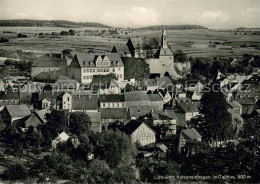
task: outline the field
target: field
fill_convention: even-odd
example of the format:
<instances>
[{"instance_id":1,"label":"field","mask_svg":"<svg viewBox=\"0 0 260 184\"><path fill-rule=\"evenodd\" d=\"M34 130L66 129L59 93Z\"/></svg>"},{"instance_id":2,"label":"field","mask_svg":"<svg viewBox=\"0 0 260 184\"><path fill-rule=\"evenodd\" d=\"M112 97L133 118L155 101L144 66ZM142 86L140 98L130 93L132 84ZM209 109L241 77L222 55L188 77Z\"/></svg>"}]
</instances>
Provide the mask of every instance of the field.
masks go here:
<instances>
[{"instance_id":1,"label":"field","mask_svg":"<svg viewBox=\"0 0 260 184\"><path fill-rule=\"evenodd\" d=\"M51 36L52 32L59 33L62 31L67 31L72 28L47 27L0 27L0 37L5 37L9 38L9 42L5 43L0 43L0 48L8 50L20 50L34 52L39 54L49 52L59 52L65 49L71 49L80 52L86 52L90 50L101 51L110 51L114 45L120 47L126 44L128 37L139 36L145 39L155 37L160 38L161 34L161 31L138 30L123 30L118 32L120 33L116 35L110 34L103 34L101 30L107 30L107 28L73 28L76 32L76 35L72 36ZM233 30L167 30L168 43L173 51L176 50L183 50L188 56L201 57L231 57L236 58L240 57L245 53L257 55L260 55L260 35L254 35L251 30L237 32ZM29 38L17 38L17 32L29 35ZM40 38L39 33L48 34L47 36L41 37Z\"/></svg>"}]
</instances>

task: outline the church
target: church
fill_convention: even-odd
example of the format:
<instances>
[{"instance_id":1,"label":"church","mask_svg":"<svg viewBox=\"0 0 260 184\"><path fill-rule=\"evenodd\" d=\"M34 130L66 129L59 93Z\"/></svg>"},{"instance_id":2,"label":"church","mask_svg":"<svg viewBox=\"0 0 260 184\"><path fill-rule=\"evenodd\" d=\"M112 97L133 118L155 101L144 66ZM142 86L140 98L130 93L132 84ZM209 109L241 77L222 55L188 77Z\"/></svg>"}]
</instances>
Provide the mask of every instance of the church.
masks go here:
<instances>
[{"instance_id":1,"label":"church","mask_svg":"<svg viewBox=\"0 0 260 184\"><path fill-rule=\"evenodd\" d=\"M161 40L161 45L160 47L154 56L154 58L148 59L146 59L147 64L149 64L150 72L150 73L154 75L158 75L161 77L162 77L166 74L168 74L172 77L176 76L178 74L175 72L174 65L174 56L172 52L169 48L167 44L167 37L165 29L164 29L162 33Z\"/></svg>"}]
</instances>

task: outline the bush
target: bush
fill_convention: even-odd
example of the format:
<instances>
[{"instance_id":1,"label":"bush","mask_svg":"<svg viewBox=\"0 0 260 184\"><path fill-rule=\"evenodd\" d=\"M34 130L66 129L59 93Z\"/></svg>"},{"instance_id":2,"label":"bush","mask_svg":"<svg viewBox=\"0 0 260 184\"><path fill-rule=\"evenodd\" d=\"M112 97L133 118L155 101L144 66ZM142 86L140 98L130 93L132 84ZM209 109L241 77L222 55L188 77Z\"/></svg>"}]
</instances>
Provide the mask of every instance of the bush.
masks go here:
<instances>
[{"instance_id":1,"label":"bush","mask_svg":"<svg viewBox=\"0 0 260 184\"><path fill-rule=\"evenodd\" d=\"M27 179L28 175L28 172L24 165L20 163L17 163L13 165L10 165L4 173L4 178L8 180L23 180Z\"/></svg>"}]
</instances>

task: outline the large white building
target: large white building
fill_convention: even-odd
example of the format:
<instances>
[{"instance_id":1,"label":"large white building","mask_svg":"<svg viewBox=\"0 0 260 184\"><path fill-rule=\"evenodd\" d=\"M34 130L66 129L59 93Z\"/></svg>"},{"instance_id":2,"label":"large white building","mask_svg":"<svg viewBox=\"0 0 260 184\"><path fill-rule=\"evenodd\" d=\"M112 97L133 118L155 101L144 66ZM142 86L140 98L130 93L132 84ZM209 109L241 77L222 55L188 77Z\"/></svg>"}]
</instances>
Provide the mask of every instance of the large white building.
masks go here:
<instances>
[{"instance_id":1,"label":"large white building","mask_svg":"<svg viewBox=\"0 0 260 184\"><path fill-rule=\"evenodd\" d=\"M68 72L70 78L79 81L80 83L89 84L91 83L94 75L107 75L111 73L114 73L119 81L123 80L124 78L124 66L121 57L118 53L76 53L69 67Z\"/></svg>"}]
</instances>

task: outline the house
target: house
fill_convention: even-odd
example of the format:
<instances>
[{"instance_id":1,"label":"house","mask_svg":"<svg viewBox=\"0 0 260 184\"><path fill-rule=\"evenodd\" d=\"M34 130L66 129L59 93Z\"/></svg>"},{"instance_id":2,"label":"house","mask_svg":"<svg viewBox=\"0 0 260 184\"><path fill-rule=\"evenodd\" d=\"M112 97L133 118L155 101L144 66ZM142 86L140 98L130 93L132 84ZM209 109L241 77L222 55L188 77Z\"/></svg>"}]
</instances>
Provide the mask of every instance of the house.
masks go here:
<instances>
[{"instance_id":1,"label":"house","mask_svg":"<svg viewBox=\"0 0 260 184\"><path fill-rule=\"evenodd\" d=\"M146 89L146 91L150 91L153 92L158 89L158 87L156 79L145 79Z\"/></svg>"},{"instance_id":2,"label":"house","mask_svg":"<svg viewBox=\"0 0 260 184\"><path fill-rule=\"evenodd\" d=\"M123 131L127 134L131 136L132 142L139 144L141 146L154 146L154 145L156 141L156 134L154 130L149 127L146 123L139 121L136 120L132 120L126 124L123 128Z\"/></svg>"},{"instance_id":3,"label":"house","mask_svg":"<svg viewBox=\"0 0 260 184\"><path fill-rule=\"evenodd\" d=\"M47 96L46 98L40 99L39 104L39 109L51 109L51 101Z\"/></svg>"},{"instance_id":4,"label":"house","mask_svg":"<svg viewBox=\"0 0 260 184\"><path fill-rule=\"evenodd\" d=\"M69 77L78 81L81 83L89 84L92 82L93 76L97 75L107 75L111 73L115 74L115 75L119 81L123 80L124 78L124 66L121 57L118 53L93 53L89 52L91 53L76 53L70 65L68 70L69 74Z\"/></svg>"},{"instance_id":5,"label":"house","mask_svg":"<svg viewBox=\"0 0 260 184\"><path fill-rule=\"evenodd\" d=\"M197 101L201 100L201 98L203 94L203 93L198 91L194 91L191 98L193 101Z\"/></svg>"},{"instance_id":6,"label":"house","mask_svg":"<svg viewBox=\"0 0 260 184\"><path fill-rule=\"evenodd\" d=\"M167 76L163 76L165 77L156 77L155 81L156 79L158 89L166 90L170 91L173 87L173 85L172 80Z\"/></svg>"},{"instance_id":7,"label":"house","mask_svg":"<svg viewBox=\"0 0 260 184\"><path fill-rule=\"evenodd\" d=\"M153 121L153 126L158 126L156 127L160 128L160 138L162 139L171 135L175 135L176 134L177 122L177 118L175 114L174 110L160 110L158 111L152 111L151 114Z\"/></svg>"},{"instance_id":8,"label":"house","mask_svg":"<svg viewBox=\"0 0 260 184\"><path fill-rule=\"evenodd\" d=\"M153 154L155 158L159 160L166 159L167 155L167 154L169 150L165 145L166 144L160 143L158 143L153 150Z\"/></svg>"},{"instance_id":9,"label":"house","mask_svg":"<svg viewBox=\"0 0 260 184\"><path fill-rule=\"evenodd\" d=\"M184 112L184 119L185 121L189 121L190 120L198 115L199 115L198 107L198 103L193 103L187 102L185 103L179 103L178 106L182 112L183 114Z\"/></svg>"},{"instance_id":10,"label":"house","mask_svg":"<svg viewBox=\"0 0 260 184\"><path fill-rule=\"evenodd\" d=\"M60 70L60 69L68 67L67 66L67 62L64 56L63 58L61 54L44 54L44 55L40 57L32 64L31 69L31 77L34 77L43 72L47 72Z\"/></svg>"},{"instance_id":11,"label":"house","mask_svg":"<svg viewBox=\"0 0 260 184\"><path fill-rule=\"evenodd\" d=\"M158 93L156 94L147 94L147 96L150 101L150 108L156 110L162 110L163 108L164 103L162 98Z\"/></svg>"},{"instance_id":12,"label":"house","mask_svg":"<svg viewBox=\"0 0 260 184\"><path fill-rule=\"evenodd\" d=\"M237 102L242 105L242 114L248 114L248 115L252 113L254 111L254 107L258 100L257 97L245 97L247 98L236 99Z\"/></svg>"},{"instance_id":13,"label":"house","mask_svg":"<svg viewBox=\"0 0 260 184\"><path fill-rule=\"evenodd\" d=\"M3 81L1 77L0 80L0 92L5 92L6 88L6 85Z\"/></svg>"},{"instance_id":14,"label":"house","mask_svg":"<svg viewBox=\"0 0 260 184\"><path fill-rule=\"evenodd\" d=\"M89 117L91 121L91 129L92 131L97 133L101 133L102 129L101 120L101 112L85 112Z\"/></svg>"},{"instance_id":15,"label":"house","mask_svg":"<svg viewBox=\"0 0 260 184\"><path fill-rule=\"evenodd\" d=\"M104 87L100 87L99 90L99 94L119 94L121 93L121 89L118 83L119 82L114 79L113 78L109 84L107 84L108 86L108 88L106 88L106 85Z\"/></svg>"},{"instance_id":16,"label":"house","mask_svg":"<svg viewBox=\"0 0 260 184\"><path fill-rule=\"evenodd\" d=\"M19 104L21 105L6 105L2 112L1 111L1 116L3 120L4 123L9 125L16 120L18 120L27 117L31 115L31 112L27 105L23 104Z\"/></svg>"},{"instance_id":17,"label":"house","mask_svg":"<svg viewBox=\"0 0 260 184\"><path fill-rule=\"evenodd\" d=\"M46 109L42 109L42 110L35 111L35 112L31 114L29 118L25 121L24 126L26 128L32 127L35 128L39 125L42 125L46 123L47 122L46 115L48 113L49 113L51 112Z\"/></svg>"},{"instance_id":18,"label":"house","mask_svg":"<svg viewBox=\"0 0 260 184\"><path fill-rule=\"evenodd\" d=\"M166 32L167 31L163 30L161 38L161 46L158 50L154 56L154 58L148 59L146 59L147 64L149 64L150 72L152 75L155 74L161 76L159 77L163 77L165 74L169 74L171 76L176 76L176 73L174 67L174 56L171 50L168 48L167 43L167 37Z\"/></svg>"},{"instance_id":19,"label":"house","mask_svg":"<svg viewBox=\"0 0 260 184\"><path fill-rule=\"evenodd\" d=\"M127 45L128 49L131 54L131 57L136 58L144 58L146 57L146 53L143 49L143 41L140 37L137 37L133 38L129 38L126 45Z\"/></svg>"},{"instance_id":20,"label":"house","mask_svg":"<svg viewBox=\"0 0 260 184\"><path fill-rule=\"evenodd\" d=\"M53 140L52 141L52 148L55 149L60 142L65 142L69 139L69 135L67 133L63 132L61 133Z\"/></svg>"},{"instance_id":21,"label":"house","mask_svg":"<svg viewBox=\"0 0 260 184\"><path fill-rule=\"evenodd\" d=\"M72 95L72 106L71 111L74 112L83 112L87 113L88 112L98 112L98 96L96 95Z\"/></svg>"},{"instance_id":22,"label":"house","mask_svg":"<svg viewBox=\"0 0 260 184\"><path fill-rule=\"evenodd\" d=\"M116 94L110 94L108 95L100 95L99 98L100 108L124 108L126 107L125 102L125 98L123 94L122 95Z\"/></svg>"},{"instance_id":23,"label":"house","mask_svg":"<svg viewBox=\"0 0 260 184\"><path fill-rule=\"evenodd\" d=\"M187 80L189 81L185 81L185 83L183 85L183 89L186 91L194 92L196 91L200 92L204 89L204 85L198 80Z\"/></svg>"},{"instance_id":24,"label":"house","mask_svg":"<svg viewBox=\"0 0 260 184\"><path fill-rule=\"evenodd\" d=\"M136 91L134 92L126 92L125 95L125 103L127 108L133 106L150 106L150 101L146 93L144 92L140 92Z\"/></svg>"},{"instance_id":25,"label":"house","mask_svg":"<svg viewBox=\"0 0 260 184\"><path fill-rule=\"evenodd\" d=\"M128 115L127 110L126 108L102 108L100 109L101 115L101 120L103 125L105 126L109 124L110 123L116 122L116 121L120 122L124 122L128 119Z\"/></svg>"},{"instance_id":26,"label":"house","mask_svg":"<svg viewBox=\"0 0 260 184\"><path fill-rule=\"evenodd\" d=\"M61 101L61 109L65 109L70 110L72 109L72 95L68 92L66 92L60 95Z\"/></svg>"},{"instance_id":27,"label":"house","mask_svg":"<svg viewBox=\"0 0 260 184\"><path fill-rule=\"evenodd\" d=\"M20 98L19 93L15 92L8 92L6 93L1 93L0 96L0 107L3 107L7 105L18 105L20 102Z\"/></svg>"},{"instance_id":28,"label":"house","mask_svg":"<svg viewBox=\"0 0 260 184\"><path fill-rule=\"evenodd\" d=\"M131 119L137 119L142 116L148 115L151 111L151 107L147 105L144 105L140 106L131 106L127 109L129 109L129 115Z\"/></svg>"},{"instance_id":29,"label":"house","mask_svg":"<svg viewBox=\"0 0 260 184\"><path fill-rule=\"evenodd\" d=\"M172 97L172 96L169 92L168 90L159 90L159 93L158 94L162 97L164 104L165 104L171 101Z\"/></svg>"},{"instance_id":30,"label":"house","mask_svg":"<svg viewBox=\"0 0 260 184\"><path fill-rule=\"evenodd\" d=\"M200 142L202 137L197 131L197 130L193 128L190 128L183 130L181 134L180 145L180 147L183 147L186 143L186 142L191 140L192 141L196 141Z\"/></svg>"}]
</instances>

